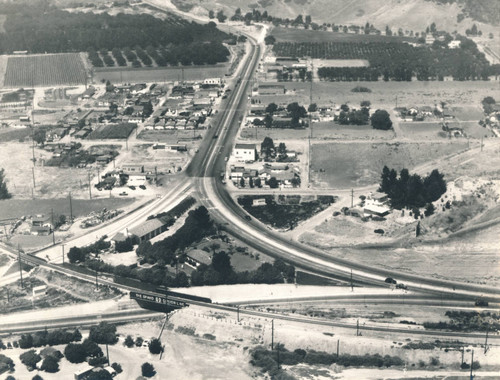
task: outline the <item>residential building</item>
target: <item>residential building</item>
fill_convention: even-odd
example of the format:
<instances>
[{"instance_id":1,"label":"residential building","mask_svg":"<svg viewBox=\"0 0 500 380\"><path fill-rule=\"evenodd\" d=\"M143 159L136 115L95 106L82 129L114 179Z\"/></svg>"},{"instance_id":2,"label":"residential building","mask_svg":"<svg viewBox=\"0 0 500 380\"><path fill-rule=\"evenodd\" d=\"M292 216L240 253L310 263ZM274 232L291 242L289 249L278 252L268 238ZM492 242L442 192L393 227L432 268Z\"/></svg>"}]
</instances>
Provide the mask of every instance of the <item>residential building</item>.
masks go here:
<instances>
[{"instance_id":1,"label":"residential building","mask_svg":"<svg viewBox=\"0 0 500 380\"><path fill-rule=\"evenodd\" d=\"M140 164L127 163L122 165L122 169L124 173L143 173L144 171L144 165Z\"/></svg>"},{"instance_id":2,"label":"residential building","mask_svg":"<svg viewBox=\"0 0 500 380\"><path fill-rule=\"evenodd\" d=\"M142 224L132 228L128 231L130 235L134 236L140 241L138 242L143 242L149 240L158 235L166 231L167 227L159 218L155 218L153 219L147 220Z\"/></svg>"},{"instance_id":3,"label":"residential building","mask_svg":"<svg viewBox=\"0 0 500 380\"><path fill-rule=\"evenodd\" d=\"M249 161L255 161L256 159L256 145L254 144L236 144L235 147L233 154L236 160L244 162Z\"/></svg>"}]
</instances>

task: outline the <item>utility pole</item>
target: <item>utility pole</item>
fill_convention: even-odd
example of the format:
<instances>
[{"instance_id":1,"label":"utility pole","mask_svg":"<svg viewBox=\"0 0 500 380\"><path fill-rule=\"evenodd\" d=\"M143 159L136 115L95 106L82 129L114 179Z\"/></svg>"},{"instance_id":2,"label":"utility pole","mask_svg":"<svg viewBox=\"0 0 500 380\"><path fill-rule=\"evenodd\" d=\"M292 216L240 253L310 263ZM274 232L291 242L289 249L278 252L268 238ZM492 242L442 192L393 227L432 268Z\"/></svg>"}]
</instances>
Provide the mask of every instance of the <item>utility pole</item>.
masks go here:
<instances>
[{"instance_id":1,"label":"utility pole","mask_svg":"<svg viewBox=\"0 0 500 380\"><path fill-rule=\"evenodd\" d=\"M106 343L107 360L108 367L110 365L109 354L108 343Z\"/></svg>"},{"instance_id":2,"label":"utility pole","mask_svg":"<svg viewBox=\"0 0 500 380\"><path fill-rule=\"evenodd\" d=\"M350 276L351 290L352 292L353 290L353 281L352 270L351 268Z\"/></svg>"},{"instance_id":3,"label":"utility pole","mask_svg":"<svg viewBox=\"0 0 500 380\"><path fill-rule=\"evenodd\" d=\"M98 289L98 272L96 269L96 274L95 278L96 284L96 292Z\"/></svg>"},{"instance_id":4,"label":"utility pole","mask_svg":"<svg viewBox=\"0 0 500 380\"><path fill-rule=\"evenodd\" d=\"M462 347L461 358L461 366L463 365L464 361L464 355L465 347Z\"/></svg>"},{"instance_id":5,"label":"utility pole","mask_svg":"<svg viewBox=\"0 0 500 380\"><path fill-rule=\"evenodd\" d=\"M471 353L471 357L470 374L470 380L473 380L474 379L473 372L473 363L474 351L473 349Z\"/></svg>"},{"instance_id":6,"label":"utility pole","mask_svg":"<svg viewBox=\"0 0 500 380\"><path fill-rule=\"evenodd\" d=\"M51 223L52 233L53 241L53 245L55 245L55 232L54 217L53 208L51 208Z\"/></svg>"},{"instance_id":7,"label":"utility pole","mask_svg":"<svg viewBox=\"0 0 500 380\"><path fill-rule=\"evenodd\" d=\"M239 323L240 322L239 313L240 306L238 304L237 307L237 322Z\"/></svg>"},{"instance_id":8,"label":"utility pole","mask_svg":"<svg viewBox=\"0 0 500 380\"><path fill-rule=\"evenodd\" d=\"M65 259L64 254L64 250L65 244L62 244L62 262L64 265Z\"/></svg>"},{"instance_id":9,"label":"utility pole","mask_svg":"<svg viewBox=\"0 0 500 380\"><path fill-rule=\"evenodd\" d=\"M70 223L73 223L73 219L72 206L72 201L71 192L69 192L69 197L70 213Z\"/></svg>"},{"instance_id":10,"label":"utility pole","mask_svg":"<svg viewBox=\"0 0 500 380\"><path fill-rule=\"evenodd\" d=\"M339 358L339 351L340 341L338 338L337 343L337 358Z\"/></svg>"},{"instance_id":11,"label":"utility pole","mask_svg":"<svg viewBox=\"0 0 500 380\"><path fill-rule=\"evenodd\" d=\"M356 332L356 336L360 336L359 329L359 318L357 321L357 325L356 330L357 328Z\"/></svg>"},{"instance_id":12,"label":"utility pole","mask_svg":"<svg viewBox=\"0 0 500 380\"><path fill-rule=\"evenodd\" d=\"M91 183L90 170L88 173L89 194L89 199L92 199L91 187Z\"/></svg>"},{"instance_id":13,"label":"utility pole","mask_svg":"<svg viewBox=\"0 0 500 380\"><path fill-rule=\"evenodd\" d=\"M33 185L33 191L34 191L36 187L35 178L35 168L33 165L32 169L32 173Z\"/></svg>"},{"instance_id":14,"label":"utility pole","mask_svg":"<svg viewBox=\"0 0 500 380\"><path fill-rule=\"evenodd\" d=\"M483 135L481 138L481 153L483 150Z\"/></svg>"},{"instance_id":15,"label":"utility pole","mask_svg":"<svg viewBox=\"0 0 500 380\"><path fill-rule=\"evenodd\" d=\"M274 350L274 319L272 319L272 329L271 344L271 350Z\"/></svg>"},{"instance_id":16,"label":"utility pole","mask_svg":"<svg viewBox=\"0 0 500 380\"><path fill-rule=\"evenodd\" d=\"M21 288L24 288L23 281L22 271L21 254L20 249L18 244L18 254L19 268L20 274Z\"/></svg>"},{"instance_id":17,"label":"utility pole","mask_svg":"<svg viewBox=\"0 0 500 380\"><path fill-rule=\"evenodd\" d=\"M353 208L354 191L355 190L351 189L351 208Z\"/></svg>"},{"instance_id":18,"label":"utility pole","mask_svg":"<svg viewBox=\"0 0 500 380\"><path fill-rule=\"evenodd\" d=\"M489 349L488 344L488 336L489 330L487 330L486 333L485 341L484 350L484 354L486 354L487 353Z\"/></svg>"}]
</instances>

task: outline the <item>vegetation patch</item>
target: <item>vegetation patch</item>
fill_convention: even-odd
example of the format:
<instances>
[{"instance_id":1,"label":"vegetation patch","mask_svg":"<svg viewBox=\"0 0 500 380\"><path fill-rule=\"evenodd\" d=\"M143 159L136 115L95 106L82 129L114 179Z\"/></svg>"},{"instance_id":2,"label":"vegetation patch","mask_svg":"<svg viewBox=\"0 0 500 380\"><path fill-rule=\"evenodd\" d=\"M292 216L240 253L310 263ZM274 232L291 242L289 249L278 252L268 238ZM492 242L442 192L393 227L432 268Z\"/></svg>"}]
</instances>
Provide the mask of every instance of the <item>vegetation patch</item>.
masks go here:
<instances>
[{"instance_id":1,"label":"vegetation patch","mask_svg":"<svg viewBox=\"0 0 500 380\"><path fill-rule=\"evenodd\" d=\"M90 133L90 135L86 138L95 140L108 139L127 139L135 128L137 128L137 124L131 123L122 123L120 124L102 125Z\"/></svg>"},{"instance_id":2,"label":"vegetation patch","mask_svg":"<svg viewBox=\"0 0 500 380\"><path fill-rule=\"evenodd\" d=\"M335 201L335 197L331 196L326 198L319 198L313 201L301 202L300 201L295 204L283 204L276 201L272 195L259 196L255 195L249 195L238 198L238 203L249 213L261 221L276 228L292 230L297 226L299 222L306 220L327 208ZM254 206L254 199L265 199L265 205Z\"/></svg>"},{"instance_id":3,"label":"vegetation patch","mask_svg":"<svg viewBox=\"0 0 500 380\"><path fill-rule=\"evenodd\" d=\"M468 311L446 311L445 315L450 319L450 321L432 322L424 322L423 325L426 329L441 329L455 331L487 331L494 332L500 330L500 314L492 312L482 311L484 312Z\"/></svg>"}]
</instances>

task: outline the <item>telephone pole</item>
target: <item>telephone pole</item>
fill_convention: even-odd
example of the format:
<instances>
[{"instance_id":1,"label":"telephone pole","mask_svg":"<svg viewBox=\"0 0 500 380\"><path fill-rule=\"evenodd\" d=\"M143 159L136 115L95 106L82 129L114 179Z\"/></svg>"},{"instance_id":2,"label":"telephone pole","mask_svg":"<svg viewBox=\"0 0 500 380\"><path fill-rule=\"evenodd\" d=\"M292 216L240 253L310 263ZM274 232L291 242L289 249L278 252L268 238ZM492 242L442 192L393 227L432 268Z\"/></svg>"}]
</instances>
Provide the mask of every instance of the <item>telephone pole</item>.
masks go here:
<instances>
[{"instance_id":1,"label":"telephone pole","mask_svg":"<svg viewBox=\"0 0 500 380\"><path fill-rule=\"evenodd\" d=\"M352 270L351 268L350 275L351 291L353 291L353 279Z\"/></svg>"},{"instance_id":2,"label":"telephone pole","mask_svg":"<svg viewBox=\"0 0 500 380\"><path fill-rule=\"evenodd\" d=\"M55 232L54 217L53 208L51 208L51 223L52 233L53 241L53 245L55 245Z\"/></svg>"},{"instance_id":3,"label":"telephone pole","mask_svg":"<svg viewBox=\"0 0 500 380\"><path fill-rule=\"evenodd\" d=\"M89 199L92 199L91 185L91 181L90 170L88 173L88 178L89 194Z\"/></svg>"},{"instance_id":4,"label":"telephone pole","mask_svg":"<svg viewBox=\"0 0 500 380\"><path fill-rule=\"evenodd\" d=\"M486 333L485 341L484 350L484 354L486 354L487 353L489 349L488 344L488 336L489 330L487 330Z\"/></svg>"},{"instance_id":5,"label":"telephone pole","mask_svg":"<svg viewBox=\"0 0 500 380\"><path fill-rule=\"evenodd\" d=\"M19 266L20 276L21 288L24 288L23 281L22 271L21 254L19 244L18 246L18 256Z\"/></svg>"},{"instance_id":6,"label":"telephone pole","mask_svg":"<svg viewBox=\"0 0 500 380\"><path fill-rule=\"evenodd\" d=\"M237 307L237 322L239 323L240 322L239 313L240 306L238 304Z\"/></svg>"},{"instance_id":7,"label":"telephone pole","mask_svg":"<svg viewBox=\"0 0 500 380\"><path fill-rule=\"evenodd\" d=\"M65 244L62 244L62 262L64 265L65 259L64 250Z\"/></svg>"},{"instance_id":8,"label":"telephone pole","mask_svg":"<svg viewBox=\"0 0 500 380\"><path fill-rule=\"evenodd\" d=\"M351 189L351 208L353 208L354 191L355 190Z\"/></svg>"},{"instance_id":9,"label":"telephone pole","mask_svg":"<svg viewBox=\"0 0 500 380\"><path fill-rule=\"evenodd\" d=\"M337 343L337 358L339 358L339 353L340 341L338 338Z\"/></svg>"},{"instance_id":10,"label":"telephone pole","mask_svg":"<svg viewBox=\"0 0 500 380\"><path fill-rule=\"evenodd\" d=\"M470 380L473 380L474 379L473 372L473 363L474 351L473 349L471 353L471 357L470 374Z\"/></svg>"},{"instance_id":11,"label":"telephone pole","mask_svg":"<svg viewBox=\"0 0 500 380\"><path fill-rule=\"evenodd\" d=\"M70 193L69 191L69 197L70 213L70 222L72 225L73 221L72 204L72 202L71 191Z\"/></svg>"},{"instance_id":12,"label":"telephone pole","mask_svg":"<svg viewBox=\"0 0 500 380\"><path fill-rule=\"evenodd\" d=\"M274 350L274 319L272 319L272 329L271 344L271 350Z\"/></svg>"}]
</instances>

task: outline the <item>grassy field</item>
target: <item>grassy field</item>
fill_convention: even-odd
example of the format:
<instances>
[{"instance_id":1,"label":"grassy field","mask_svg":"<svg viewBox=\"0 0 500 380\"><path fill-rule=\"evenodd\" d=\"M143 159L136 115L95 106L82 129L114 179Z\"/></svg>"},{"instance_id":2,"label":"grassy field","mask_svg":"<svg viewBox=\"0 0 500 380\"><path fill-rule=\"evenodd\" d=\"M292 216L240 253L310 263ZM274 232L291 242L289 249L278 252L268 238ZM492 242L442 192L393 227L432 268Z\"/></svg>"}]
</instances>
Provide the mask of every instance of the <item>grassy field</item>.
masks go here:
<instances>
[{"instance_id":1,"label":"grassy field","mask_svg":"<svg viewBox=\"0 0 500 380\"><path fill-rule=\"evenodd\" d=\"M64 53L62 54L34 55L18 56L9 56L5 75L4 86L9 87L43 86L58 85L68 85L81 84L85 83L85 69L79 53Z\"/></svg>"},{"instance_id":2,"label":"grassy field","mask_svg":"<svg viewBox=\"0 0 500 380\"><path fill-rule=\"evenodd\" d=\"M224 77L228 69L228 64L220 64L212 66L195 66L159 68L146 68L134 69L120 68L96 69L94 73L94 82L100 82L103 80L108 80L113 83L138 82L154 82L179 81L183 78L188 81L199 80L211 77Z\"/></svg>"},{"instance_id":3,"label":"grassy field","mask_svg":"<svg viewBox=\"0 0 500 380\"><path fill-rule=\"evenodd\" d=\"M19 129L1 129L0 132L0 142L19 141L31 136L31 129L29 128L23 128Z\"/></svg>"},{"instance_id":4,"label":"grassy field","mask_svg":"<svg viewBox=\"0 0 500 380\"><path fill-rule=\"evenodd\" d=\"M386 165L397 170L404 168L412 169L416 166L456 152L466 150L467 142L457 141L452 143L372 143L352 143L346 144L340 143L314 144L312 148L312 181L315 186L334 188L347 188L371 185L379 182L383 166Z\"/></svg>"},{"instance_id":5,"label":"grassy field","mask_svg":"<svg viewBox=\"0 0 500 380\"><path fill-rule=\"evenodd\" d=\"M302 29L277 27L272 30L271 34L275 37L278 42L359 42L399 42L407 40L410 41L415 41L415 38L407 38L395 36L368 35L362 34L355 34L327 31L317 31Z\"/></svg>"}]
</instances>

